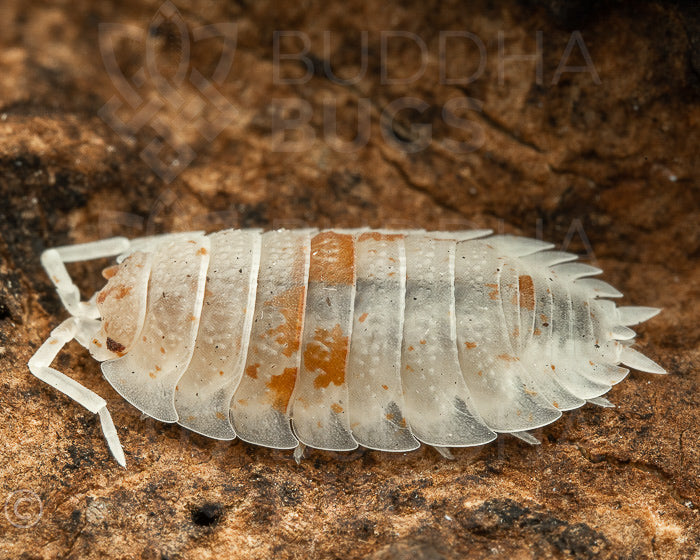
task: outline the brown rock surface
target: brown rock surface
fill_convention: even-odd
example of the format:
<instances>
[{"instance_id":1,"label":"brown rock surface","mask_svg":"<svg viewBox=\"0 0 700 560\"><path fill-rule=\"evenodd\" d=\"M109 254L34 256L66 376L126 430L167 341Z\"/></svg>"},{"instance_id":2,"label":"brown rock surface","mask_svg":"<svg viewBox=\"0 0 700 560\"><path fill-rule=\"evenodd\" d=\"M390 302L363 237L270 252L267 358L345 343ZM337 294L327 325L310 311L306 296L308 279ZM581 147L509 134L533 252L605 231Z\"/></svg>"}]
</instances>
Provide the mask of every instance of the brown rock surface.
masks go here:
<instances>
[{"instance_id":1,"label":"brown rock surface","mask_svg":"<svg viewBox=\"0 0 700 560\"><path fill-rule=\"evenodd\" d=\"M369 558L374 559L511 558L700 558L700 425L698 364L700 360L700 174L698 152L700 117L700 16L691 3L646 3L628 9L621 3L548 2L394 3L256 3L177 2L178 13L166 2L5 2L0 7L0 496L0 558ZM544 443L536 448L504 436L485 448L458 450L449 462L428 447L402 456L365 450L344 454L311 451L300 466L285 452L210 440L141 416L112 390L86 352L75 342L55 361L60 368L107 399L128 458L125 471L108 454L96 417L28 374L27 359L66 315L39 264L38 255L47 246L92 240L118 233L130 236L186 229L285 225L453 228L474 226L545 238L588 256L625 295L624 303L663 307L665 312L639 329L638 347L669 370L665 378L634 372L608 395L617 408L583 407L537 433ZM232 66L216 73L223 49L220 38L203 38L201 26L229 21L236 37ZM85 296L101 286L100 263L71 266ZM541 80L534 60L499 59L499 35L505 56L534 53L541 29ZM283 133L279 119L295 117L295 107L310 117L308 125ZM172 175L144 151L155 138L172 147L160 152ZM312 77L297 56L307 40ZM422 104L390 115L407 97ZM179 62L205 76L176 75ZM275 31L293 31L279 35L279 57L275 57ZM132 124L118 128L115 117Z\"/></svg>"}]
</instances>

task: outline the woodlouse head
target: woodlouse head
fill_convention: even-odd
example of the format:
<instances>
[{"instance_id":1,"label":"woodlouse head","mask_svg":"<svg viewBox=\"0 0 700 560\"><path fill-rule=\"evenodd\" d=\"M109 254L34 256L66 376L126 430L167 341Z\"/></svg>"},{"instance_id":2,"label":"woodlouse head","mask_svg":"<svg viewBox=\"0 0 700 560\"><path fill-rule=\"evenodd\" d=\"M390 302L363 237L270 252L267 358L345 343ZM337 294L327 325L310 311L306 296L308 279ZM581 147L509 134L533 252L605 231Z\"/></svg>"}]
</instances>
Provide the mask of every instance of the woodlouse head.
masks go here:
<instances>
[{"instance_id":1,"label":"woodlouse head","mask_svg":"<svg viewBox=\"0 0 700 560\"><path fill-rule=\"evenodd\" d=\"M109 281L96 295L96 302L101 318L101 328L91 342L91 352L96 359L103 360L123 356L133 345L141 329L145 315L148 280L150 273L150 255L138 252L131 255L116 267L111 267L105 271Z\"/></svg>"}]
</instances>

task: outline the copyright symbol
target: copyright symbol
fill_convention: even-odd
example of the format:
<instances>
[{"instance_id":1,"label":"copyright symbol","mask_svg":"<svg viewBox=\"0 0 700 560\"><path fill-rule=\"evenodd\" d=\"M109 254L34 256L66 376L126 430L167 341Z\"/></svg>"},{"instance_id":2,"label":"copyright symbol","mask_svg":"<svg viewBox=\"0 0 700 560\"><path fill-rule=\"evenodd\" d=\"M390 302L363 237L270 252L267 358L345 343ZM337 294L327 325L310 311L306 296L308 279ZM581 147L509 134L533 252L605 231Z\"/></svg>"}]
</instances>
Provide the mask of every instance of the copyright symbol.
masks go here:
<instances>
[{"instance_id":1,"label":"copyright symbol","mask_svg":"<svg viewBox=\"0 0 700 560\"><path fill-rule=\"evenodd\" d=\"M37 494L29 490L23 489L14 492L9 495L5 503L4 512L6 518L10 524L17 528L28 528L32 527L38 523L43 513L43 505L41 500Z\"/></svg>"}]
</instances>

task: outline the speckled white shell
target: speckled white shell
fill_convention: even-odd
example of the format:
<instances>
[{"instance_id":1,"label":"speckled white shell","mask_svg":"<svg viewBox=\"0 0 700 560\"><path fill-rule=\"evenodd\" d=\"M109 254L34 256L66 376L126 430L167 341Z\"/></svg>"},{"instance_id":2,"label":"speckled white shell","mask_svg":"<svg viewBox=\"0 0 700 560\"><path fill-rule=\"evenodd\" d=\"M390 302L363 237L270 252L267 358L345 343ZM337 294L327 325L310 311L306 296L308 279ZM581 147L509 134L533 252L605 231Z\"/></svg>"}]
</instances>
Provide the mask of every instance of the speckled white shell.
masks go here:
<instances>
[{"instance_id":1,"label":"speckled white shell","mask_svg":"<svg viewBox=\"0 0 700 560\"><path fill-rule=\"evenodd\" d=\"M312 231L225 230L208 236L201 233L167 235L135 242L117 261L122 263L97 297L103 327L89 347L112 386L143 413L165 422L175 422L206 436L223 440L236 438L272 448L295 448L300 443L317 449L350 450L359 446L388 451L409 451L424 443L439 447L480 445L493 440L498 432L520 433L543 426L589 401L606 405L601 396L629 373L620 363L644 371L664 373L658 365L629 347L636 333L627 327L650 318L659 310L639 307L618 308L610 299L622 295L606 283L588 277L601 271L541 241L509 236L489 236L487 231L454 232Z\"/></svg>"}]
</instances>

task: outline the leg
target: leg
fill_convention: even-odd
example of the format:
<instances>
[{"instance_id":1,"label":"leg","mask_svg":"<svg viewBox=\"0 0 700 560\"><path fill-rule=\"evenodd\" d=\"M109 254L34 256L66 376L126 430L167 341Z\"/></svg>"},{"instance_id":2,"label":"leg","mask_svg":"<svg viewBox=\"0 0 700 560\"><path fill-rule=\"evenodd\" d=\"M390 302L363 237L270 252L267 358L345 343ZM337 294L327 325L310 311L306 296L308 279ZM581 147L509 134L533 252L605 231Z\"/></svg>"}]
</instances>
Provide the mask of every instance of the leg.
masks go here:
<instances>
[{"instance_id":1,"label":"leg","mask_svg":"<svg viewBox=\"0 0 700 560\"><path fill-rule=\"evenodd\" d=\"M54 248L44 251L41 256L41 262L47 274L52 281L64 306L74 317L89 318L98 318L99 314L93 301L81 302L78 288L72 281L63 263L82 261L119 255L129 249L130 243L128 239L121 237L116 237L110 239L94 242Z\"/></svg>"},{"instance_id":2,"label":"leg","mask_svg":"<svg viewBox=\"0 0 700 560\"><path fill-rule=\"evenodd\" d=\"M71 317L52 331L51 335L36 352L29 361L28 366L33 375L65 394L92 412L99 415L103 433L113 456L122 467L126 466L125 457L114 425L106 406L106 402L99 396L50 366L59 351L72 339L85 339L86 332L95 325L93 321Z\"/></svg>"}]
</instances>

